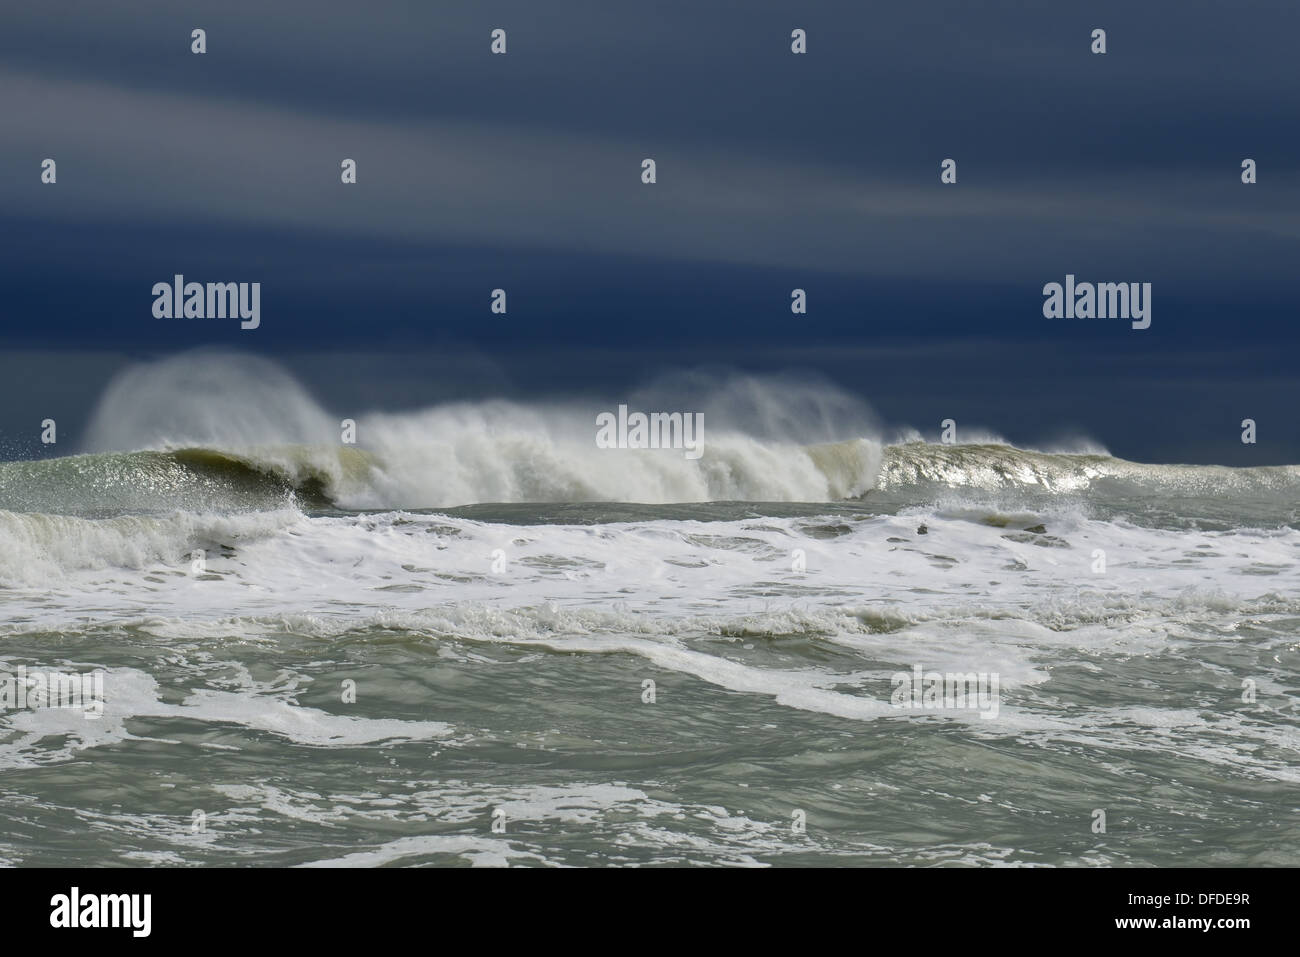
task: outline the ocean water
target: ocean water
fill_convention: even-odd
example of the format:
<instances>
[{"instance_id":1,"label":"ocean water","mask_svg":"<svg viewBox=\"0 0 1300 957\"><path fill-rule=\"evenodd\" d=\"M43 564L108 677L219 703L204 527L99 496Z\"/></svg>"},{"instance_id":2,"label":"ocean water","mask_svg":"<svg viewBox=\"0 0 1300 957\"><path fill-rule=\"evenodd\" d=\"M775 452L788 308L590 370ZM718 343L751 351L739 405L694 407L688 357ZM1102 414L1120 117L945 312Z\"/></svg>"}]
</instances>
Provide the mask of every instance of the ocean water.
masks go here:
<instances>
[{"instance_id":1,"label":"ocean water","mask_svg":"<svg viewBox=\"0 0 1300 957\"><path fill-rule=\"evenodd\" d=\"M884 444L866 439L808 447L721 435L697 463L671 450L604 450L481 427L502 409L440 410L451 445L420 444L394 419L373 446L274 445L107 452L0 464L0 668L11 689L49 673L100 676L102 695L0 711L0 862L13 865L1300 865L1296 704L1300 689L1300 469L1135 465L1100 453L1046 454L999 445ZM983 675L985 699L908 708L897 674Z\"/></svg>"}]
</instances>

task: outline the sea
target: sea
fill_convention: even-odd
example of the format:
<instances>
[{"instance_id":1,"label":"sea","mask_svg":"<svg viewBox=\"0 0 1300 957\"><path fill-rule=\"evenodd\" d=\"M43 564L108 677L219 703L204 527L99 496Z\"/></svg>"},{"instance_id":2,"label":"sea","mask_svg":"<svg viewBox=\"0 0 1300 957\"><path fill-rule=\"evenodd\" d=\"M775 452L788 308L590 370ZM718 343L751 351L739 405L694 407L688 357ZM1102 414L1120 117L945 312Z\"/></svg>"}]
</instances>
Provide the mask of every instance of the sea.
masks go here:
<instances>
[{"instance_id":1,"label":"sea","mask_svg":"<svg viewBox=\"0 0 1300 957\"><path fill-rule=\"evenodd\" d=\"M1300 522L1300 468L1135 464L1097 450L1035 451L992 440L951 444L857 436L817 444L708 429L698 461L672 449L598 449L586 430L562 435L556 414L507 403L466 403L360 419L356 443L280 442L237 419L207 441L122 434L125 413L110 402L95 430L102 448L0 462L0 864L16 866L1300 866Z\"/></svg>"}]
</instances>

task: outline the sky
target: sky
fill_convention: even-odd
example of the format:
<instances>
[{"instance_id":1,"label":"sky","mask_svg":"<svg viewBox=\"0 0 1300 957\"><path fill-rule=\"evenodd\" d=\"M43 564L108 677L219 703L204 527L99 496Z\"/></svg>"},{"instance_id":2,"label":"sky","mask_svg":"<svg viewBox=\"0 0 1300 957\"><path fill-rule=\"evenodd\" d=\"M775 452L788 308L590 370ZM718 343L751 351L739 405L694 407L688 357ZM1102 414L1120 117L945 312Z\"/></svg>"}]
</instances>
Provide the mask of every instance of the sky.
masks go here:
<instances>
[{"instance_id":1,"label":"sky","mask_svg":"<svg viewBox=\"0 0 1300 957\"><path fill-rule=\"evenodd\" d=\"M1295 380L1300 249L1300 87L1294 81L1300 7L1282 2L983 2L929 0L887 5L810 2L401 2L145 0L0 3L0 455L38 454L40 420L53 416L74 448L110 379L127 366L206 346L274 359L338 414L488 397L587 397L611 407L646 381L689 370L807 377L859 395L885 422L937 438L948 417L1028 446L1081 434L1128 459L1256 465L1300 462ZM261 282L261 324L155 318L151 288L179 272L189 280ZM1043 317L1043 285L1070 274L1082 281L1152 283L1152 323ZM807 290L808 313L791 314L791 289ZM1258 444L1241 443L1241 419L1257 420ZM492 289L507 290L507 314L489 311ZM340 183L342 159L357 160L357 183ZM1257 161L1258 183L1241 183L1242 159ZM956 159L957 183L940 183L940 163ZM807 54L790 52L793 29L807 31ZM57 183L40 182L44 158L57 160ZM506 30L507 54L489 52L495 28ZM207 53L191 53L192 29L206 30ZM1107 53L1090 52L1095 28L1106 30ZM645 157L656 160L656 183L640 181Z\"/></svg>"}]
</instances>

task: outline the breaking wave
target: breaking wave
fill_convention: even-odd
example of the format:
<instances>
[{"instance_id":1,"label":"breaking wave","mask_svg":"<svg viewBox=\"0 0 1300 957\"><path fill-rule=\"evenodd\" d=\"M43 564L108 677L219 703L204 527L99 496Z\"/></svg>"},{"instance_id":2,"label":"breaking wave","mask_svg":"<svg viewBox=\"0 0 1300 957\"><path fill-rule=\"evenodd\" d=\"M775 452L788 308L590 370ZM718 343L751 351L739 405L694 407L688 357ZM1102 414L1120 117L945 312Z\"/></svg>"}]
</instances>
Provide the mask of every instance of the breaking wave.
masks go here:
<instances>
[{"instance_id":1,"label":"breaking wave","mask_svg":"<svg viewBox=\"0 0 1300 957\"><path fill-rule=\"evenodd\" d=\"M1100 495L1112 499L1233 496L1294 502L1300 489L1300 468L1145 465L1117 459L1090 445L1084 452L1042 452L1016 448L988 437L979 444L946 445L888 439L863 403L824 383L741 377L676 377L639 394L616 398L643 410L701 411L704 421L702 458L688 457L682 449L599 448L595 441L597 415L614 403L576 402L528 405L500 400L451 403L420 410L359 415L344 421L328 413L294 379L273 363L252 357L196 353L130 369L109 386L89 427L85 455L0 464L0 510L100 517L180 509L196 513L282 508L405 509L449 508L482 503L695 503L708 502L825 503L874 498L899 504L935 501L956 490L1041 496ZM356 444L341 441L352 430Z\"/></svg>"}]
</instances>

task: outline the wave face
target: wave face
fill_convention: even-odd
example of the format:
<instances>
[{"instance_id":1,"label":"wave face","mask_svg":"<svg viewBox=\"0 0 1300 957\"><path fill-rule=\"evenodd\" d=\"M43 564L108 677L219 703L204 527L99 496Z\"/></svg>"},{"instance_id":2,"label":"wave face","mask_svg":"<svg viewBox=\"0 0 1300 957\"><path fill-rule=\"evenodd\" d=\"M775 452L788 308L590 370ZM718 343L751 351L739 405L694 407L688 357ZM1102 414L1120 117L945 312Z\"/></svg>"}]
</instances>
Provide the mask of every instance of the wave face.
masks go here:
<instances>
[{"instance_id":1,"label":"wave face","mask_svg":"<svg viewBox=\"0 0 1300 957\"><path fill-rule=\"evenodd\" d=\"M805 447L730 435L710 442L702 460L692 462L674 450L605 450L505 427L480 409L439 410L380 426L373 446L282 445L247 448L189 448L94 454L0 464L0 509L93 516L178 509L213 512L299 507L356 509L445 508L484 503L621 503L786 502L821 503L862 500L895 506L944 500L962 492L1003 501L1042 502L1053 499L1152 506L1176 498L1214 510L1278 515L1286 521L1300 496L1300 466L1233 468L1214 466L1146 465L1097 454L1042 453L1000 445L949 446L918 443L884 446L868 438ZM461 421L438 439L419 439L450 416Z\"/></svg>"},{"instance_id":2,"label":"wave face","mask_svg":"<svg viewBox=\"0 0 1300 957\"><path fill-rule=\"evenodd\" d=\"M884 489L913 489L922 494L948 489L1035 489L1050 494L1092 491L1115 496L1144 492L1199 495L1245 495L1259 497L1294 497L1300 489L1300 466L1238 468L1215 466L1141 464L1095 453L1055 454L1019 449L1001 444L951 445L910 443L890 448L875 486Z\"/></svg>"},{"instance_id":3,"label":"wave face","mask_svg":"<svg viewBox=\"0 0 1300 957\"><path fill-rule=\"evenodd\" d=\"M881 448L867 439L807 449L730 436L710 445L705 461L694 462L671 450L600 450L496 430L490 439L476 428L466 428L458 439L408 443L390 439L369 450L345 446L273 446L237 449L197 448L95 454L0 464L0 509L86 515L165 511L180 508L202 511L250 510L291 505L356 509L447 507L480 503L786 501L827 502L860 496L870 489L879 467Z\"/></svg>"}]
</instances>

